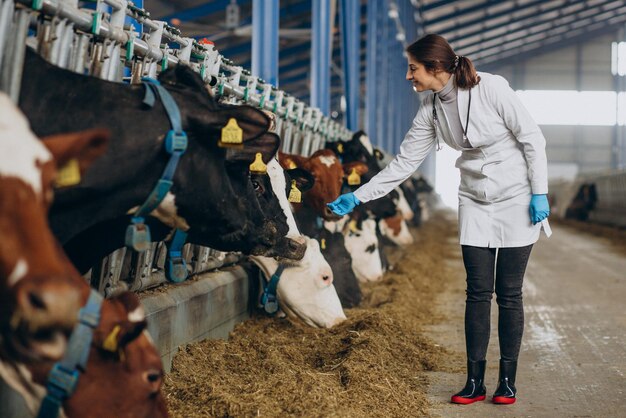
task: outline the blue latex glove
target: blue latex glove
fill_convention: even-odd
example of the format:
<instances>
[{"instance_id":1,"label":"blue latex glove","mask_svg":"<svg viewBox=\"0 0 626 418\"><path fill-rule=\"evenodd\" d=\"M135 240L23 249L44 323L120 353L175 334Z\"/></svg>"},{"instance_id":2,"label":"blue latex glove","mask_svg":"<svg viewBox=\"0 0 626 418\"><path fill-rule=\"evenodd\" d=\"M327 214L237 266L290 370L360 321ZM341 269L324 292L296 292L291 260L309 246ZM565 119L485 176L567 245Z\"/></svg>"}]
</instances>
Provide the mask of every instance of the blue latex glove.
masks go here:
<instances>
[{"instance_id":1,"label":"blue latex glove","mask_svg":"<svg viewBox=\"0 0 626 418\"><path fill-rule=\"evenodd\" d=\"M326 205L336 214L342 216L352 212L355 207L361 203L355 196L352 192L341 195L334 201Z\"/></svg>"},{"instance_id":2,"label":"blue latex glove","mask_svg":"<svg viewBox=\"0 0 626 418\"><path fill-rule=\"evenodd\" d=\"M531 220L533 224L536 224L549 216L550 212L550 207L548 202L547 195L543 194L533 194L531 198L529 210Z\"/></svg>"}]
</instances>

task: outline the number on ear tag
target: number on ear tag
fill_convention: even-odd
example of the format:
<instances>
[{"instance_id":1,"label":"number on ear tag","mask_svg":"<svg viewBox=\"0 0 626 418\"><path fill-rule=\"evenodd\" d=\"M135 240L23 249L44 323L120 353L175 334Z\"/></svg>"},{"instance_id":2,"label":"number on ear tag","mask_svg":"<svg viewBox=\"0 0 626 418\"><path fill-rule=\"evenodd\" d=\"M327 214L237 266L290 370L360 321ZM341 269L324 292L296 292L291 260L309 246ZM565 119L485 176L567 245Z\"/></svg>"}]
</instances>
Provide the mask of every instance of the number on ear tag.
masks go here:
<instances>
[{"instance_id":1,"label":"number on ear tag","mask_svg":"<svg viewBox=\"0 0 626 418\"><path fill-rule=\"evenodd\" d=\"M119 325L116 325L111 332L106 338L104 342L103 343L102 348L110 352L116 352L118 349L118 343L117 338L121 328Z\"/></svg>"},{"instance_id":2,"label":"number on ear tag","mask_svg":"<svg viewBox=\"0 0 626 418\"><path fill-rule=\"evenodd\" d=\"M62 167L57 170L57 175L55 183L59 187L63 187L72 186L80 183L81 179L80 168L79 163L77 159L71 159Z\"/></svg>"},{"instance_id":3,"label":"number on ear tag","mask_svg":"<svg viewBox=\"0 0 626 418\"><path fill-rule=\"evenodd\" d=\"M266 174L267 172L267 167L265 163L263 162L261 153L256 153L255 160L249 167L250 171L255 174Z\"/></svg>"},{"instance_id":4,"label":"number on ear tag","mask_svg":"<svg viewBox=\"0 0 626 418\"><path fill-rule=\"evenodd\" d=\"M353 168L349 176L348 177L348 185L360 185L361 183L361 178L359 174L357 172L355 168Z\"/></svg>"},{"instance_id":5,"label":"number on ear tag","mask_svg":"<svg viewBox=\"0 0 626 418\"><path fill-rule=\"evenodd\" d=\"M326 242L325 238L322 238L320 244L321 249L324 250L326 249Z\"/></svg>"},{"instance_id":6,"label":"number on ear tag","mask_svg":"<svg viewBox=\"0 0 626 418\"><path fill-rule=\"evenodd\" d=\"M222 128L220 141L217 143L221 147L241 147L243 144L243 130L239 126L235 118L230 118L227 124Z\"/></svg>"},{"instance_id":7,"label":"number on ear tag","mask_svg":"<svg viewBox=\"0 0 626 418\"><path fill-rule=\"evenodd\" d=\"M301 203L302 199L302 195L301 191L297 188L295 180L292 180L291 185L291 189L288 197L288 201L292 203Z\"/></svg>"}]
</instances>

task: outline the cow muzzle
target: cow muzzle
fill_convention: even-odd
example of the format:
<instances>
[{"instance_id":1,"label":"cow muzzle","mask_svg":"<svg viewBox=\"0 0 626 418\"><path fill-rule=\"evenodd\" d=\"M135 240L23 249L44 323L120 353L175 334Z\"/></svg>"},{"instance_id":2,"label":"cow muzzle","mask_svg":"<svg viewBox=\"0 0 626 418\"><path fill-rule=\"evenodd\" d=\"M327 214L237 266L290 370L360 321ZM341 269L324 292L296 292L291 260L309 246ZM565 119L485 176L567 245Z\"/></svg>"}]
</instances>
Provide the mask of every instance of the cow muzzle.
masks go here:
<instances>
[{"instance_id":1,"label":"cow muzzle","mask_svg":"<svg viewBox=\"0 0 626 418\"><path fill-rule=\"evenodd\" d=\"M67 341L77 321L81 297L80 290L76 287L59 279L48 278L47 280L24 280L14 287L15 305L10 318L8 343L18 356L22 357L26 360L57 360L62 357L67 345Z\"/></svg>"},{"instance_id":2,"label":"cow muzzle","mask_svg":"<svg viewBox=\"0 0 626 418\"><path fill-rule=\"evenodd\" d=\"M306 253L307 245L306 241L304 237L299 237L291 238L283 237L276 245L268 250L264 255L268 257L283 258L294 260L301 260Z\"/></svg>"}]
</instances>

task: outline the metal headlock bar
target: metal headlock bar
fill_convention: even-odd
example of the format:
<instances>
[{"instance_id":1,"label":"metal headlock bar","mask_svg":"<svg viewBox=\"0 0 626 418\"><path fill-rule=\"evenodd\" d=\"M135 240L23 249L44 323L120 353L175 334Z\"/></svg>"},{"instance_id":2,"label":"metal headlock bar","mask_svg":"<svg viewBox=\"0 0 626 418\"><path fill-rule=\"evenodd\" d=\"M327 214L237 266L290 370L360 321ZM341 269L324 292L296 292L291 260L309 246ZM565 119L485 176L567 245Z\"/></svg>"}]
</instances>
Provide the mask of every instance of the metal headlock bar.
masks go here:
<instances>
[{"instance_id":1,"label":"metal headlock bar","mask_svg":"<svg viewBox=\"0 0 626 418\"><path fill-rule=\"evenodd\" d=\"M259 78L226 58L210 43L204 43L182 36L180 30L162 21L150 19L150 13L127 0L103 0L91 1L95 9L80 9L78 0L0 0L0 90L7 92L15 102L18 98L26 45L34 46L43 57L53 64L82 74L86 74L111 81L124 81L124 68L130 68L130 83L140 83L142 76L156 78L158 73L180 62L189 65L200 74L207 86L220 101L235 104L246 104L275 113L275 130L281 137L281 151L307 156L324 146L325 142L350 139L352 133L314 108ZM164 242L154 242L142 254L123 248L115 251L92 269L90 278L92 286L107 296L122 290L136 291L156 286L167 281L167 268L170 264L168 249ZM186 266L190 274L197 274L239 262L237 254L228 254L205 247L189 244L175 250L180 255L179 266ZM35 26L36 37L28 37L28 29ZM140 33L128 20L133 19L140 27Z\"/></svg>"},{"instance_id":2,"label":"metal headlock bar","mask_svg":"<svg viewBox=\"0 0 626 418\"><path fill-rule=\"evenodd\" d=\"M212 45L203 45L191 38L182 37L180 30L162 21L152 20L149 13L126 0L102 0L97 3L111 7L111 14L102 11L100 6L94 11L77 8L76 1L50 0L16 0L22 5L50 17L55 17L66 21L55 34L56 39L72 39L67 33L74 28L91 34L99 39L113 41L110 45L104 45L104 55L110 62L101 69L102 78L112 79L115 68L111 58L118 56L121 49L125 49L128 63L133 56L141 57L149 61L148 68L144 70L144 75L155 77L158 65L162 71L180 61L190 65L201 74L205 82L213 84L213 93L230 96L243 102L272 112L285 120L297 124L302 134L304 141L298 153L309 153L314 149L313 145L318 147L323 145L320 141L348 140L353 134L344 127L325 116L318 109L314 109L295 99L298 112L291 113L284 103L285 97L290 98L287 93L278 90L221 55ZM124 19L127 15L151 30L149 34L139 38L132 28L125 28ZM171 50L164 41L178 44L180 48ZM313 135L317 141L312 145ZM231 77L226 77L225 73L229 73Z\"/></svg>"}]
</instances>

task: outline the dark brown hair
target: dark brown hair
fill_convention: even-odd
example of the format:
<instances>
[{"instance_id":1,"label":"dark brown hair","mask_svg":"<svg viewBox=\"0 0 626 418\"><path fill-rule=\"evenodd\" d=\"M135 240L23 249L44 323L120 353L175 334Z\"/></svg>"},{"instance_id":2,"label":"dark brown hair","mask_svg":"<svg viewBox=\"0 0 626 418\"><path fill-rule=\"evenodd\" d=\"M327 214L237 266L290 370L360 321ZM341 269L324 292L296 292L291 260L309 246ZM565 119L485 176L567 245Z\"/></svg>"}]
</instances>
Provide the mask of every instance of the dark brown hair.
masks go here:
<instances>
[{"instance_id":1,"label":"dark brown hair","mask_svg":"<svg viewBox=\"0 0 626 418\"><path fill-rule=\"evenodd\" d=\"M428 34L408 46L406 50L415 60L423 64L426 69L431 72L444 71L455 75L455 86L466 89L474 87L480 82L480 78L477 73L472 62L469 58L457 55L449 44L446 39L441 36L434 34Z\"/></svg>"}]
</instances>

